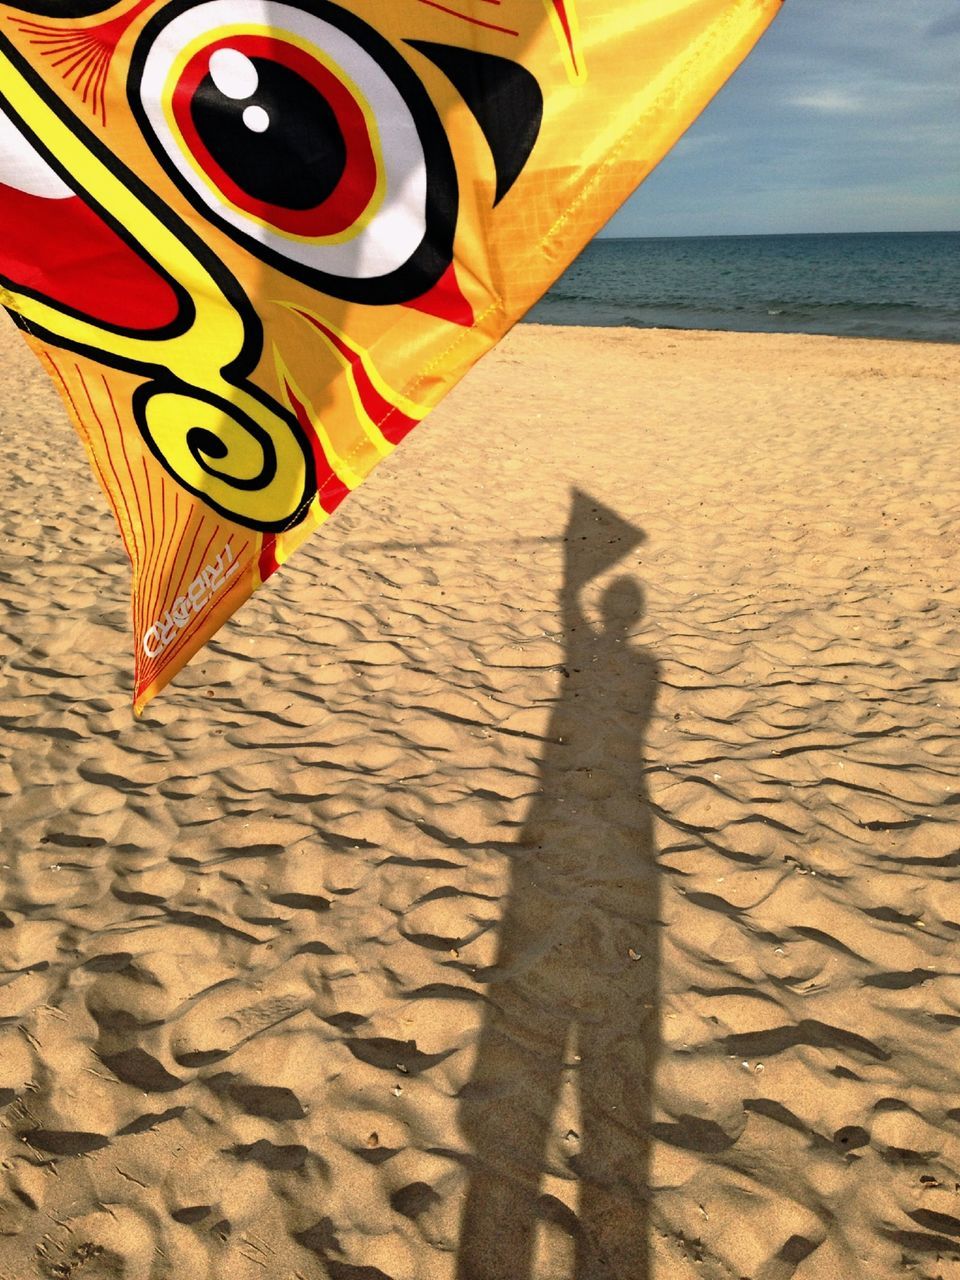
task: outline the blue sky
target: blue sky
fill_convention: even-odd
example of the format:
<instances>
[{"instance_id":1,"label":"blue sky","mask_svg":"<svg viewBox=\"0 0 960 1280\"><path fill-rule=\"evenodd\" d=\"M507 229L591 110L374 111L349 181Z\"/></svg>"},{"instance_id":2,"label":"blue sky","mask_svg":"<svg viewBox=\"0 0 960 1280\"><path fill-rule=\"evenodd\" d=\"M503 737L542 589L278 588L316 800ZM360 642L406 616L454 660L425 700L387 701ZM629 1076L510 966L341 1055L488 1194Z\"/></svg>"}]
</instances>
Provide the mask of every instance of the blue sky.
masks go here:
<instances>
[{"instance_id":1,"label":"blue sky","mask_svg":"<svg viewBox=\"0 0 960 1280\"><path fill-rule=\"evenodd\" d=\"M749 58L664 161L602 234L654 236L876 230L958 230L960 219L960 0L786 0L783 10Z\"/></svg>"}]
</instances>

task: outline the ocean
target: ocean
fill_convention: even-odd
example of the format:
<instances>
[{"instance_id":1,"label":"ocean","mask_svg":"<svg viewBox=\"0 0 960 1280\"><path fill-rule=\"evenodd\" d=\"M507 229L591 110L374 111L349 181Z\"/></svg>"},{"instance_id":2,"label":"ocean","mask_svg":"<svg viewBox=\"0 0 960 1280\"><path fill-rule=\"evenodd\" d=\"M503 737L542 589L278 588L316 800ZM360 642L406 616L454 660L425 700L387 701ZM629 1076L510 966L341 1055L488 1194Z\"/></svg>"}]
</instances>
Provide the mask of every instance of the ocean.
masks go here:
<instances>
[{"instance_id":1,"label":"ocean","mask_svg":"<svg viewBox=\"0 0 960 1280\"><path fill-rule=\"evenodd\" d=\"M548 324L651 327L802 333L960 343L960 232L739 236L594 240L530 313L527 319Z\"/></svg>"}]
</instances>

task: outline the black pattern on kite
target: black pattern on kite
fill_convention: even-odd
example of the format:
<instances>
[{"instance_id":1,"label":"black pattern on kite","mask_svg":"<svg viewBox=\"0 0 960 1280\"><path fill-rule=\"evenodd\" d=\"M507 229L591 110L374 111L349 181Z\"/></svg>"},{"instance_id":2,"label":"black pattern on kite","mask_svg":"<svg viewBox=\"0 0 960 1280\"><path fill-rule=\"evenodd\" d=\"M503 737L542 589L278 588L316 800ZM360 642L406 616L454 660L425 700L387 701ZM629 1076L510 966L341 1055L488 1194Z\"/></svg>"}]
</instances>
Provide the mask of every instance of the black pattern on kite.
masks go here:
<instances>
[{"instance_id":1,"label":"black pattern on kite","mask_svg":"<svg viewBox=\"0 0 960 1280\"><path fill-rule=\"evenodd\" d=\"M492 154L497 178L494 205L498 205L510 190L522 172L536 143L542 123L544 106L543 95L538 81L525 67L509 59L460 47L426 41L410 40L407 44L428 58L446 75L470 109L482 131Z\"/></svg>"}]
</instances>

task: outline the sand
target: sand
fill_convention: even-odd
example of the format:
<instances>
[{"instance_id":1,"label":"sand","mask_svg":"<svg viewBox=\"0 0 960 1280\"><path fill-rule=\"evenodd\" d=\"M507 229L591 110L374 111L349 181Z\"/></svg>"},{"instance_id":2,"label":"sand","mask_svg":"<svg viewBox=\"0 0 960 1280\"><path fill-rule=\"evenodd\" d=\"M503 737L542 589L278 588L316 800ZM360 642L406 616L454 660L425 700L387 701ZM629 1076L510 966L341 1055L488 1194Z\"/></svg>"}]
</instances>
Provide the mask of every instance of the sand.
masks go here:
<instances>
[{"instance_id":1,"label":"sand","mask_svg":"<svg viewBox=\"0 0 960 1280\"><path fill-rule=\"evenodd\" d=\"M2 1163L0 1278L63 1280L788 1280L960 1276L960 779L957 394L960 348L794 336L567 330L520 326L135 723L129 708L128 570L109 516L50 387L11 331L3 335L2 420L0 1080Z\"/></svg>"}]
</instances>

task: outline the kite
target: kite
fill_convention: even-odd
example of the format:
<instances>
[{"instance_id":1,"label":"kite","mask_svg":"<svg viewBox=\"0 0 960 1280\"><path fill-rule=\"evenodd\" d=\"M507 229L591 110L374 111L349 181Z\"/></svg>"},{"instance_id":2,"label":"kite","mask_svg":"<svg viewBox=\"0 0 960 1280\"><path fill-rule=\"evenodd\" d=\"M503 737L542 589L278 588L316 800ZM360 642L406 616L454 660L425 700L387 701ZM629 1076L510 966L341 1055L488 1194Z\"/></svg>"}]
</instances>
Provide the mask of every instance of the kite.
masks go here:
<instances>
[{"instance_id":1,"label":"kite","mask_svg":"<svg viewBox=\"0 0 960 1280\"><path fill-rule=\"evenodd\" d=\"M0 0L0 298L58 387L118 524L132 570L135 711L142 708L541 295L680 136L759 39L783 0L44 0Z\"/></svg>"}]
</instances>

